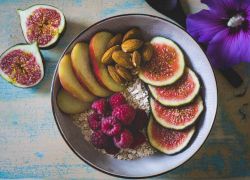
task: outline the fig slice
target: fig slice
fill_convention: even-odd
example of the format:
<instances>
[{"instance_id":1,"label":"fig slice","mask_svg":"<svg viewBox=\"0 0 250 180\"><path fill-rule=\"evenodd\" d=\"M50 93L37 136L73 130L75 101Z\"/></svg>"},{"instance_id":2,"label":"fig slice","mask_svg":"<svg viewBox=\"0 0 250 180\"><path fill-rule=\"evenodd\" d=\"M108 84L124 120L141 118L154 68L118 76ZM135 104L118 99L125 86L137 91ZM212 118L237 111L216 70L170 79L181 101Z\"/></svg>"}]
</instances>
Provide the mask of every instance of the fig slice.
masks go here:
<instances>
[{"instance_id":1,"label":"fig slice","mask_svg":"<svg viewBox=\"0 0 250 180\"><path fill-rule=\"evenodd\" d=\"M192 102L184 106L175 107L165 106L164 106L152 98L150 98L150 104L153 116L158 123L167 128L179 130L189 127L197 121L204 108L203 103L203 102L200 96L199 96Z\"/></svg>"},{"instance_id":2,"label":"fig slice","mask_svg":"<svg viewBox=\"0 0 250 180\"><path fill-rule=\"evenodd\" d=\"M148 124L147 131L148 138L151 145L158 150L164 153L169 155L177 153L183 150L189 143L195 132L195 127L191 127L191 128L180 131L165 128L157 123L152 116L151 116L150 120Z\"/></svg>"},{"instance_id":3,"label":"fig slice","mask_svg":"<svg viewBox=\"0 0 250 180\"><path fill-rule=\"evenodd\" d=\"M42 79L44 75L44 69L41 55L38 47L36 41L35 43L28 45L30 44L19 44L12 47L5 51L0 57L0 75L6 80L16 86L19 87L25 88L34 86L39 83Z\"/></svg>"},{"instance_id":4,"label":"fig slice","mask_svg":"<svg viewBox=\"0 0 250 180\"><path fill-rule=\"evenodd\" d=\"M37 42L39 47L42 48L48 48L54 45L58 40L63 32L65 28L66 23L65 18L62 12L56 8L52 6L48 5L35 5L23 10L17 10L19 14L21 23L21 27L26 41L29 43Z\"/></svg>"},{"instance_id":5,"label":"fig slice","mask_svg":"<svg viewBox=\"0 0 250 180\"><path fill-rule=\"evenodd\" d=\"M186 68L184 73L180 79L176 82L173 84L167 86L161 87L157 87L149 85L148 86L150 91L152 95L157 101L166 106L179 106L190 103L197 95L199 93L200 85L199 81L196 75L191 69L187 68Z\"/></svg>"},{"instance_id":6,"label":"fig slice","mask_svg":"<svg viewBox=\"0 0 250 180\"><path fill-rule=\"evenodd\" d=\"M146 83L155 86L164 86L172 84L178 80L182 76L184 72L185 64L184 56L180 48L172 40L164 38L164 37L157 36L152 39L150 43L152 44L153 48L153 55L150 61L145 64L141 69L139 74L139 78Z\"/></svg>"}]
</instances>

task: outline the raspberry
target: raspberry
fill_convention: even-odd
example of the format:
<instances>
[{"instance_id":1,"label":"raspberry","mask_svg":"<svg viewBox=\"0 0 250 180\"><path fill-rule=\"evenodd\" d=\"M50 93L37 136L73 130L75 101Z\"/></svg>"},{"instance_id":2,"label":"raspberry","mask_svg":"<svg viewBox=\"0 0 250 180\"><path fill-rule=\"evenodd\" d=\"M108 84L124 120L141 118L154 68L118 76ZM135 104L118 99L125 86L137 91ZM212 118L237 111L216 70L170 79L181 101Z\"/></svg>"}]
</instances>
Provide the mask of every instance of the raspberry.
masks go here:
<instances>
[{"instance_id":1,"label":"raspberry","mask_svg":"<svg viewBox=\"0 0 250 180\"><path fill-rule=\"evenodd\" d=\"M131 124L135 117L135 111L133 107L127 104L123 104L123 105L118 106L113 110L112 115L112 116L116 118L122 123L125 125L127 125Z\"/></svg>"},{"instance_id":2,"label":"raspberry","mask_svg":"<svg viewBox=\"0 0 250 180\"><path fill-rule=\"evenodd\" d=\"M124 96L120 93L116 93L112 95L109 99L109 103L112 108L113 109L118 106L126 103L126 100Z\"/></svg>"},{"instance_id":3,"label":"raspberry","mask_svg":"<svg viewBox=\"0 0 250 180\"><path fill-rule=\"evenodd\" d=\"M146 141L146 138L143 133L142 133L138 131L134 132L133 133L134 141L133 142L130 146L130 148L134 149L135 148L142 144Z\"/></svg>"},{"instance_id":4,"label":"raspberry","mask_svg":"<svg viewBox=\"0 0 250 180\"><path fill-rule=\"evenodd\" d=\"M136 109L135 111L136 113L135 118L132 124L131 125L132 128L136 130L141 130L146 127L148 121L148 117L145 111L141 109Z\"/></svg>"},{"instance_id":5,"label":"raspberry","mask_svg":"<svg viewBox=\"0 0 250 180\"><path fill-rule=\"evenodd\" d=\"M120 150L120 149L115 146L112 138L111 137L108 141L108 142L104 149L105 149L106 153L110 154L114 154L113 155L118 153Z\"/></svg>"},{"instance_id":6,"label":"raspberry","mask_svg":"<svg viewBox=\"0 0 250 180\"><path fill-rule=\"evenodd\" d=\"M96 130L102 129L101 128L101 119L100 115L96 113L93 113L89 115L88 118L88 123L90 128L95 131Z\"/></svg>"},{"instance_id":7,"label":"raspberry","mask_svg":"<svg viewBox=\"0 0 250 180\"><path fill-rule=\"evenodd\" d=\"M119 132L120 134L121 129L121 125L114 117L110 116L105 118L102 121L101 125L101 129L103 133L109 136L113 136L118 134Z\"/></svg>"},{"instance_id":8,"label":"raspberry","mask_svg":"<svg viewBox=\"0 0 250 180\"><path fill-rule=\"evenodd\" d=\"M97 148L100 149L105 147L108 143L108 137L99 130L100 131L96 131L92 133L90 139L91 139L91 143Z\"/></svg>"},{"instance_id":9,"label":"raspberry","mask_svg":"<svg viewBox=\"0 0 250 180\"><path fill-rule=\"evenodd\" d=\"M125 129L121 132L121 133L113 137L113 139L115 146L121 149L124 148L128 148L133 142L133 136L131 132L129 130Z\"/></svg>"},{"instance_id":10,"label":"raspberry","mask_svg":"<svg viewBox=\"0 0 250 180\"><path fill-rule=\"evenodd\" d=\"M108 109L109 109L108 104L106 100L107 99L102 98L100 99L99 99L93 102L91 106L92 109L99 114L105 115L107 113Z\"/></svg>"}]
</instances>

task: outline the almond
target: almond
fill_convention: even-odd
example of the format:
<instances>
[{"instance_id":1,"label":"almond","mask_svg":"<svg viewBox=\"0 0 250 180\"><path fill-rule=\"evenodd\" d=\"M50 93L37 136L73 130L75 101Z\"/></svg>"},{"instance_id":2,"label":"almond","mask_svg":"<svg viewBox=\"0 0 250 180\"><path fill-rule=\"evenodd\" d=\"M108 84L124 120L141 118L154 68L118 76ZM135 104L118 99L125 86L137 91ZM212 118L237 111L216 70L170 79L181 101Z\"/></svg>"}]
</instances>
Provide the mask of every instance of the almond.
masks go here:
<instances>
[{"instance_id":1,"label":"almond","mask_svg":"<svg viewBox=\"0 0 250 180\"><path fill-rule=\"evenodd\" d=\"M131 57L130 54L124 52L121 50L117 50L119 51L114 51L112 55L112 59L119 65L126 68L131 69L133 68L133 65L131 61Z\"/></svg>"},{"instance_id":2,"label":"almond","mask_svg":"<svg viewBox=\"0 0 250 180\"><path fill-rule=\"evenodd\" d=\"M134 67L140 67L141 60L141 56L139 52L138 51L134 51L132 55L132 63Z\"/></svg>"},{"instance_id":3,"label":"almond","mask_svg":"<svg viewBox=\"0 0 250 180\"><path fill-rule=\"evenodd\" d=\"M134 75L138 75L140 71L140 68L135 68L131 70L131 74Z\"/></svg>"},{"instance_id":4,"label":"almond","mask_svg":"<svg viewBox=\"0 0 250 180\"><path fill-rule=\"evenodd\" d=\"M140 39L141 37L141 32L139 28L133 28L131 29L125 34L123 38L123 42L129 39Z\"/></svg>"},{"instance_id":5,"label":"almond","mask_svg":"<svg viewBox=\"0 0 250 180\"><path fill-rule=\"evenodd\" d=\"M125 41L121 44L122 51L123 50L125 52L132 52L138 49L142 46L143 43L144 42L138 39L130 39Z\"/></svg>"},{"instance_id":6,"label":"almond","mask_svg":"<svg viewBox=\"0 0 250 180\"><path fill-rule=\"evenodd\" d=\"M109 65L107 66L109 74L116 83L121 84L125 81L119 76L119 75L116 70L114 66Z\"/></svg>"},{"instance_id":7,"label":"almond","mask_svg":"<svg viewBox=\"0 0 250 180\"><path fill-rule=\"evenodd\" d=\"M116 63L115 67L118 74L126 80L129 81L131 81L133 77L132 76L129 71L125 68L120 66L117 64Z\"/></svg>"},{"instance_id":8,"label":"almond","mask_svg":"<svg viewBox=\"0 0 250 180\"><path fill-rule=\"evenodd\" d=\"M115 45L117 46L114 46L108 49L103 55L101 61L103 64L111 64L113 62L112 57L112 53L117 50L120 50L120 46L119 45Z\"/></svg>"},{"instance_id":9,"label":"almond","mask_svg":"<svg viewBox=\"0 0 250 180\"><path fill-rule=\"evenodd\" d=\"M121 45L123 37L124 36L120 33L116 34L113 38L111 38L106 47L108 49L116 45Z\"/></svg>"},{"instance_id":10,"label":"almond","mask_svg":"<svg viewBox=\"0 0 250 180\"><path fill-rule=\"evenodd\" d=\"M151 57L152 59L153 51L153 46L148 42L146 43L145 43L142 49L142 57L144 61L150 61Z\"/></svg>"}]
</instances>

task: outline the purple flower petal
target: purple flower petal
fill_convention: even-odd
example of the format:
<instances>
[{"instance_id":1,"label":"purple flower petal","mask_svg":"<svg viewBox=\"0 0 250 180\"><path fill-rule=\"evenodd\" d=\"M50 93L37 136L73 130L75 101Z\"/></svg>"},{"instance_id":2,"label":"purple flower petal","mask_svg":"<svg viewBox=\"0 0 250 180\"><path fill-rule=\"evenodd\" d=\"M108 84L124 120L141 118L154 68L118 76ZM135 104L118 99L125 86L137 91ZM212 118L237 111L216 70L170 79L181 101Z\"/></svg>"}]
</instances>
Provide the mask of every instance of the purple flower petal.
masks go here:
<instances>
[{"instance_id":1,"label":"purple flower petal","mask_svg":"<svg viewBox=\"0 0 250 180\"><path fill-rule=\"evenodd\" d=\"M250 42L250 34L247 32L242 31L242 30L236 33L232 34L229 29L225 29L225 30L218 33L211 41L208 46L207 53L209 59L213 66L218 67L229 67L244 61L246 62L250 62L250 50L249 46Z\"/></svg>"},{"instance_id":2,"label":"purple flower petal","mask_svg":"<svg viewBox=\"0 0 250 180\"><path fill-rule=\"evenodd\" d=\"M244 3L242 3L241 8L242 10L245 14L246 19L249 21L250 21L250 0L246 0L248 1L244 1Z\"/></svg>"},{"instance_id":3,"label":"purple flower petal","mask_svg":"<svg viewBox=\"0 0 250 180\"><path fill-rule=\"evenodd\" d=\"M189 15L186 22L187 24L187 31L197 40L202 43L208 43L215 35L217 33L225 29L226 27L222 22L220 19L220 17L210 11L206 10L203 10L195 14Z\"/></svg>"}]
</instances>

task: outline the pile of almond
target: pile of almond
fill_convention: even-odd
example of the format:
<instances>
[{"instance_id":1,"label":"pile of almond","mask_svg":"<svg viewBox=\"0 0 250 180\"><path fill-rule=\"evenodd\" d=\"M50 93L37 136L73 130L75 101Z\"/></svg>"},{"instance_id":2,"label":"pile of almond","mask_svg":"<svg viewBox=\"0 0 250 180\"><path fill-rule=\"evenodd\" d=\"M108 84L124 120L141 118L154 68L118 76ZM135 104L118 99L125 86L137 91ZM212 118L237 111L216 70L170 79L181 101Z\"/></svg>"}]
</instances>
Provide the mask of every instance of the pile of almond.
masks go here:
<instances>
[{"instance_id":1,"label":"pile of almond","mask_svg":"<svg viewBox=\"0 0 250 180\"><path fill-rule=\"evenodd\" d=\"M135 76L140 72L140 67L150 60L153 54L153 49L152 45L148 42L144 42L142 38L142 34L140 29L136 28L132 28L124 35L120 33L116 34L109 42L107 45L107 50L103 55L101 60L103 64L107 65L108 71L110 75L114 81L120 84L125 84L125 83L133 80L133 76Z\"/></svg>"}]
</instances>

